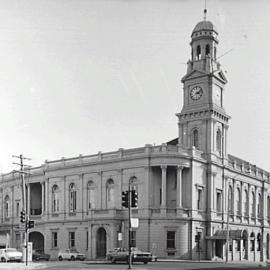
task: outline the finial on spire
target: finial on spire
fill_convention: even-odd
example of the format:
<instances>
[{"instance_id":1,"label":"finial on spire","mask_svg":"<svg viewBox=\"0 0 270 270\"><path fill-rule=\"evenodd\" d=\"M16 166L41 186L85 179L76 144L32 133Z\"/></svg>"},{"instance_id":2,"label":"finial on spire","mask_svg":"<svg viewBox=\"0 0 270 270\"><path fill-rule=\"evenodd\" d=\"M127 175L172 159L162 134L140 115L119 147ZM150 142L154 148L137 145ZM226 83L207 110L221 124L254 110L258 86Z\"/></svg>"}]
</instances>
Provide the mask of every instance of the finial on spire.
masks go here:
<instances>
[{"instance_id":1,"label":"finial on spire","mask_svg":"<svg viewBox=\"0 0 270 270\"><path fill-rule=\"evenodd\" d=\"M205 0L205 4L204 13L204 21L206 21L207 10L206 5L206 1L208 0Z\"/></svg>"}]
</instances>

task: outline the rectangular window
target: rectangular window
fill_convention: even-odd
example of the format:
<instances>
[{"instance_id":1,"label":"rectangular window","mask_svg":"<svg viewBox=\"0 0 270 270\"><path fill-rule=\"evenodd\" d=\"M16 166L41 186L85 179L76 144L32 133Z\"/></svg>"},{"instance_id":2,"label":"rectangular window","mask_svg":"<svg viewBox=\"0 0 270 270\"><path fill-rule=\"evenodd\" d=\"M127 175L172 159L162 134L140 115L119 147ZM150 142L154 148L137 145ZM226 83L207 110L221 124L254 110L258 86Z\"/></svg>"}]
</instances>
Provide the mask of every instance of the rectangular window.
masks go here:
<instances>
[{"instance_id":1,"label":"rectangular window","mask_svg":"<svg viewBox=\"0 0 270 270\"><path fill-rule=\"evenodd\" d=\"M160 205L162 204L162 191L161 187L159 191Z\"/></svg>"},{"instance_id":2,"label":"rectangular window","mask_svg":"<svg viewBox=\"0 0 270 270\"><path fill-rule=\"evenodd\" d=\"M89 246L89 242L88 244L89 240L89 233L90 232L86 231L86 250L88 250Z\"/></svg>"},{"instance_id":3,"label":"rectangular window","mask_svg":"<svg viewBox=\"0 0 270 270\"><path fill-rule=\"evenodd\" d=\"M236 240L236 250L239 251L240 251L241 241L242 240Z\"/></svg>"},{"instance_id":4,"label":"rectangular window","mask_svg":"<svg viewBox=\"0 0 270 270\"><path fill-rule=\"evenodd\" d=\"M217 190L216 197L216 210L217 212L221 212L222 210L222 192L219 190Z\"/></svg>"},{"instance_id":5,"label":"rectangular window","mask_svg":"<svg viewBox=\"0 0 270 270\"><path fill-rule=\"evenodd\" d=\"M19 202L16 202L16 217L19 217L20 210L20 206Z\"/></svg>"},{"instance_id":6,"label":"rectangular window","mask_svg":"<svg viewBox=\"0 0 270 270\"><path fill-rule=\"evenodd\" d=\"M131 231L131 247L136 247L136 231Z\"/></svg>"},{"instance_id":7,"label":"rectangular window","mask_svg":"<svg viewBox=\"0 0 270 270\"><path fill-rule=\"evenodd\" d=\"M58 233L56 232L52 232L52 248L54 248L58 247Z\"/></svg>"},{"instance_id":8,"label":"rectangular window","mask_svg":"<svg viewBox=\"0 0 270 270\"><path fill-rule=\"evenodd\" d=\"M69 232L69 248L75 247L75 232Z\"/></svg>"},{"instance_id":9,"label":"rectangular window","mask_svg":"<svg viewBox=\"0 0 270 270\"><path fill-rule=\"evenodd\" d=\"M230 240L229 243L229 251L232 251L232 240Z\"/></svg>"},{"instance_id":10,"label":"rectangular window","mask_svg":"<svg viewBox=\"0 0 270 270\"><path fill-rule=\"evenodd\" d=\"M70 212L76 212L76 191L71 191L70 194Z\"/></svg>"},{"instance_id":11,"label":"rectangular window","mask_svg":"<svg viewBox=\"0 0 270 270\"><path fill-rule=\"evenodd\" d=\"M200 188L198 188L197 193L197 208L198 210L202 210L202 189Z\"/></svg>"},{"instance_id":12,"label":"rectangular window","mask_svg":"<svg viewBox=\"0 0 270 270\"><path fill-rule=\"evenodd\" d=\"M175 231L167 231L167 249L175 249Z\"/></svg>"},{"instance_id":13,"label":"rectangular window","mask_svg":"<svg viewBox=\"0 0 270 270\"><path fill-rule=\"evenodd\" d=\"M253 251L255 250L255 241L254 236L253 239L252 237L250 241L251 245L250 250Z\"/></svg>"}]
</instances>

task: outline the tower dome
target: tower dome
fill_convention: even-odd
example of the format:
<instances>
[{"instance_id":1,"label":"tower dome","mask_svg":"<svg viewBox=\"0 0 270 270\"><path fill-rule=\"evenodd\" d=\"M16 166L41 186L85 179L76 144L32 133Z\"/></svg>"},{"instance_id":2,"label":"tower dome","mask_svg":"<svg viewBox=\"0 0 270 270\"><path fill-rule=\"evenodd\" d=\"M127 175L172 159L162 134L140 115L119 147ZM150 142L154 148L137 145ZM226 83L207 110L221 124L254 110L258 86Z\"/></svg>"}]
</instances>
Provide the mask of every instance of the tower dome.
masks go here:
<instances>
[{"instance_id":1,"label":"tower dome","mask_svg":"<svg viewBox=\"0 0 270 270\"><path fill-rule=\"evenodd\" d=\"M195 27L192 32L192 36L195 33L203 31L213 31L217 33L216 27L214 25L211 21L202 20L204 21L199 22Z\"/></svg>"}]
</instances>

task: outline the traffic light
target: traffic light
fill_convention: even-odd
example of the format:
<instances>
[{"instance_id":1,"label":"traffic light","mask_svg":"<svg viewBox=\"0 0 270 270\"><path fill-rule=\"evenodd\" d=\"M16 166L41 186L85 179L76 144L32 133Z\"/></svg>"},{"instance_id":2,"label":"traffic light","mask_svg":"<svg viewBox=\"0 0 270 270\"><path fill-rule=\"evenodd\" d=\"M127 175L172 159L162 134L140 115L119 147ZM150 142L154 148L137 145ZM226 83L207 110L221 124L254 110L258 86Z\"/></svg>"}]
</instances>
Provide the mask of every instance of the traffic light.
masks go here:
<instances>
[{"instance_id":1,"label":"traffic light","mask_svg":"<svg viewBox=\"0 0 270 270\"><path fill-rule=\"evenodd\" d=\"M25 214L26 214L24 210L23 209L20 213L20 221L21 223L25 223L25 218L26 220Z\"/></svg>"},{"instance_id":2,"label":"traffic light","mask_svg":"<svg viewBox=\"0 0 270 270\"><path fill-rule=\"evenodd\" d=\"M136 208L138 205L138 192L136 190L132 190L131 193L131 207L132 207Z\"/></svg>"},{"instance_id":3,"label":"traffic light","mask_svg":"<svg viewBox=\"0 0 270 270\"><path fill-rule=\"evenodd\" d=\"M127 208L128 208L129 202L129 196L128 191L123 191L122 194L122 207Z\"/></svg>"},{"instance_id":4,"label":"traffic light","mask_svg":"<svg viewBox=\"0 0 270 270\"><path fill-rule=\"evenodd\" d=\"M28 229L30 229L34 227L34 221L33 220L29 220L27 226Z\"/></svg>"}]
</instances>

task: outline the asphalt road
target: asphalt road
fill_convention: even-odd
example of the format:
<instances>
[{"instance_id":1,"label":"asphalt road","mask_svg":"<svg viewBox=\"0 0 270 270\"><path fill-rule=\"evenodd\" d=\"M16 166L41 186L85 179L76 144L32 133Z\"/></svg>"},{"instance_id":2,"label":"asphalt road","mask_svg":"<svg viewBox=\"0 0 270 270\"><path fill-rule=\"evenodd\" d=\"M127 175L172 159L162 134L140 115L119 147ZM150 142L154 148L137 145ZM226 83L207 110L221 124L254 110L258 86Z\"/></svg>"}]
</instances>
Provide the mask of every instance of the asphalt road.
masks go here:
<instances>
[{"instance_id":1,"label":"asphalt road","mask_svg":"<svg viewBox=\"0 0 270 270\"><path fill-rule=\"evenodd\" d=\"M152 262L146 265L138 263L132 265L132 269L137 270L149 270L153 269L162 270L180 270L205 269L205 270L209 269L213 270L230 269L245 269L254 270L259 269L261 270L266 269L270 269L270 267L266 267L260 266L253 264L241 264L243 263L235 264L228 264L212 262L208 263L209 262L204 262L200 263L196 262ZM71 270L75 269L84 270L112 270L116 269L119 270L123 270L128 268L127 264L98 264L83 262L56 262L49 262L43 263L47 266L42 269L59 270Z\"/></svg>"}]
</instances>

